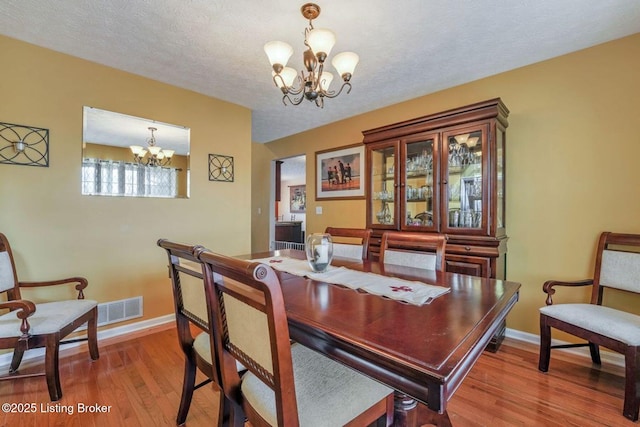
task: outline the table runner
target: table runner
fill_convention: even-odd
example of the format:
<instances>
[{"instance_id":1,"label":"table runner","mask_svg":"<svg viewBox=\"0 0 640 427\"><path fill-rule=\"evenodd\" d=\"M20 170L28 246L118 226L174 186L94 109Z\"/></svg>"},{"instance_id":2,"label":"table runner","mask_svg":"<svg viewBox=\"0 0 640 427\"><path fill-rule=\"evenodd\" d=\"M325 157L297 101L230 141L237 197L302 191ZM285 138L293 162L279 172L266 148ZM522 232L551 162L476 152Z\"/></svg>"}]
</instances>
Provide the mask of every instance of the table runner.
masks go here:
<instances>
[{"instance_id":1,"label":"table runner","mask_svg":"<svg viewBox=\"0 0 640 427\"><path fill-rule=\"evenodd\" d=\"M329 266L325 272L321 273L313 272L307 261L283 256L266 257L252 260L269 265L276 270L322 282L340 285L353 289L361 289L365 292L416 305L428 304L434 299L450 291L448 287L430 285L417 281L412 281L349 269L344 267Z\"/></svg>"}]
</instances>

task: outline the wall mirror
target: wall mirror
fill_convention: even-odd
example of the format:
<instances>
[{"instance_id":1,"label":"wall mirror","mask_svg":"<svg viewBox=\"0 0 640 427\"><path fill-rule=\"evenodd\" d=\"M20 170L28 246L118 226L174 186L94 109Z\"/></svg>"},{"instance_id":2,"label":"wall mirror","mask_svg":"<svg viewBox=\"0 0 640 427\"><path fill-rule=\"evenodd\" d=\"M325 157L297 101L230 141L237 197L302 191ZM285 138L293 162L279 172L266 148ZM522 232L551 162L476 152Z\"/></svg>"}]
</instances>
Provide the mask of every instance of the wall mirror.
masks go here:
<instances>
[{"instance_id":1,"label":"wall mirror","mask_svg":"<svg viewBox=\"0 0 640 427\"><path fill-rule=\"evenodd\" d=\"M83 109L82 195L176 198L188 198L190 179L189 162L190 140L190 129L182 126L174 125L86 106Z\"/></svg>"}]
</instances>

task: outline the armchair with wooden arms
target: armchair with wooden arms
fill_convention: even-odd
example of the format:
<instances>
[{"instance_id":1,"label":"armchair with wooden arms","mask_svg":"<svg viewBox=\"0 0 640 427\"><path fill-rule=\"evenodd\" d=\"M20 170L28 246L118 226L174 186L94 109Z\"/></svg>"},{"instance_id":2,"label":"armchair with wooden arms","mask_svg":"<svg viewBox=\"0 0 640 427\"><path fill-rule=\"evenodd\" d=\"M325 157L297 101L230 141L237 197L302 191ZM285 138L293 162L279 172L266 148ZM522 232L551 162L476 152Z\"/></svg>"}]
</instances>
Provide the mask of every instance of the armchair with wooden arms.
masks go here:
<instances>
[{"instance_id":1,"label":"armchair with wooden arms","mask_svg":"<svg viewBox=\"0 0 640 427\"><path fill-rule=\"evenodd\" d=\"M0 376L0 380L10 380L45 375L50 399L57 402L62 396L62 392L59 375L59 345L87 339L91 359L97 360L99 356L97 341L97 301L84 299L83 291L89 283L82 277L75 277L58 280L34 282L22 282L18 280L12 251L6 236L0 232L0 295L6 295L6 301L0 302L0 310L5 309L10 311L0 315L0 349L13 349L13 354L8 375ZM67 284L74 284L79 299L41 303L36 303L22 298L20 289ZM45 364L43 373L29 374L20 374L18 370L25 351L45 347ZM77 329L87 322L87 338L73 339L61 342L62 339Z\"/></svg>"},{"instance_id":2,"label":"armchair with wooden arms","mask_svg":"<svg viewBox=\"0 0 640 427\"><path fill-rule=\"evenodd\" d=\"M332 236L333 244L333 256L366 260L368 257L369 242L371 234L371 229L327 227L324 231Z\"/></svg>"},{"instance_id":3,"label":"armchair with wooden arms","mask_svg":"<svg viewBox=\"0 0 640 427\"><path fill-rule=\"evenodd\" d=\"M600 235L593 279L572 282L551 280L544 283L543 290L547 295L546 305L540 309L540 340L539 371L548 372L550 357L550 349L555 348L589 346L593 363L601 364L599 345L625 355L625 393L623 411L624 416L634 421L638 420L640 404L640 316L603 305L604 289L615 289L626 292L640 294L640 235L624 234L605 232ZM555 286L592 286L591 303L553 304L552 297L556 291ZM552 327L586 340L586 343L559 345L551 345L551 331Z\"/></svg>"},{"instance_id":4,"label":"armchair with wooden arms","mask_svg":"<svg viewBox=\"0 0 640 427\"><path fill-rule=\"evenodd\" d=\"M202 250L198 256L204 263L207 301L211 315L210 320L214 326L213 343L220 358L221 377L224 391L233 403L232 419L235 426L243 426L246 416L252 426L279 426L318 425L335 426L390 425L393 418L393 390L366 377L300 344L291 343L280 280L269 265L232 258ZM235 368L238 361L248 368L248 372L241 377Z\"/></svg>"}]
</instances>

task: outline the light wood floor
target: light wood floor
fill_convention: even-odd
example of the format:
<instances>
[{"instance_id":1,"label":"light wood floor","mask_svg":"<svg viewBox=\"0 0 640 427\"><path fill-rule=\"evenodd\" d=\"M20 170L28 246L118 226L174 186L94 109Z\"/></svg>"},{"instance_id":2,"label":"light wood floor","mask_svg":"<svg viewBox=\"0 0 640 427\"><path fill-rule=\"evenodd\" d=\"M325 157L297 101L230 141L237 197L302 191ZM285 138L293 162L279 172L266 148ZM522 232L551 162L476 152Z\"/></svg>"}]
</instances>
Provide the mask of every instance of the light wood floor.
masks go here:
<instances>
[{"instance_id":1,"label":"light wood floor","mask_svg":"<svg viewBox=\"0 0 640 427\"><path fill-rule=\"evenodd\" d=\"M100 342L101 359L93 363L86 352L73 351L60 359L63 397L56 405L49 402L44 377L15 381L0 381L0 403L25 404L35 409L35 413L0 413L0 426L174 426L182 385L183 359L177 342L176 331L172 328L159 331L149 331L125 342ZM519 344L507 339L497 354L485 352L449 403L449 414L454 426L639 426L622 417L623 381L623 368L604 365L602 370L592 367L589 360L553 352L549 374L543 374L537 371L537 347ZM214 418L216 401L212 386L205 386L195 392L187 423L188 427L211 426L218 424ZM107 413L78 413L78 403L90 406L97 405L111 407Z\"/></svg>"}]
</instances>

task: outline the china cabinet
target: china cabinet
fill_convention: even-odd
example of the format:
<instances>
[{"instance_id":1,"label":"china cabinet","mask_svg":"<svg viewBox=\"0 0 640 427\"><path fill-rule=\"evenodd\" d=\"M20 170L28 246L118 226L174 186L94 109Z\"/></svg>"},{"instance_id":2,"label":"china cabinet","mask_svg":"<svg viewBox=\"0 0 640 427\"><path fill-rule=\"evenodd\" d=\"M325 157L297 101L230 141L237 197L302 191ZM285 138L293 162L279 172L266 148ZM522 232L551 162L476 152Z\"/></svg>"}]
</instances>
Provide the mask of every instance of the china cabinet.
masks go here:
<instances>
[{"instance_id":1,"label":"china cabinet","mask_svg":"<svg viewBox=\"0 0 640 427\"><path fill-rule=\"evenodd\" d=\"M378 256L381 236L385 230L398 230L420 233L438 233L447 235L446 258L447 271L493 278L505 279L506 255L505 204L505 131L507 127L508 110L499 98L362 132L366 151L366 171L368 178L366 196L367 227L372 229L369 252L374 258Z\"/></svg>"}]
</instances>

